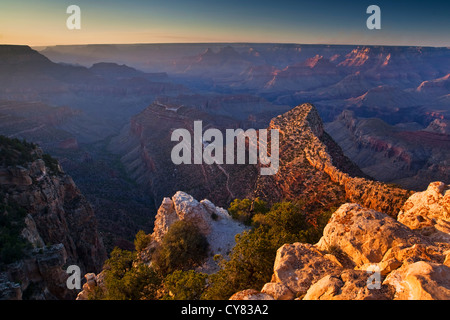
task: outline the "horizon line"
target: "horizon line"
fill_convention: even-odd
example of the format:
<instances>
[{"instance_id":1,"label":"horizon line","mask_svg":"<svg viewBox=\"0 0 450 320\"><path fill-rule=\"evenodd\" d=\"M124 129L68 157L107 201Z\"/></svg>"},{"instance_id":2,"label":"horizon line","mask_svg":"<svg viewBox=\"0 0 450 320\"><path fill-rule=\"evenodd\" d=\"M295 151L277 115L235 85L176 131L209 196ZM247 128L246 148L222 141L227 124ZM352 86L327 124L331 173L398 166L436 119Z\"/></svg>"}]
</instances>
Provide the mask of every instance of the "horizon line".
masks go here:
<instances>
[{"instance_id":1,"label":"horizon line","mask_svg":"<svg viewBox=\"0 0 450 320\"><path fill-rule=\"evenodd\" d=\"M434 48L445 48L449 49L450 46L446 45L439 46L427 45L413 45L415 44L408 45L402 44L398 45L392 44L363 44L341 43L337 44L323 43L308 43L286 42L252 42L238 41L234 42L224 41L217 42L147 42L125 43L84 43L62 44L33 45L25 44L16 44L0 43L0 46L27 46L31 48L42 47L51 47L74 46L104 46L115 45L119 46L134 45L222 45L226 44L230 45L235 44L241 45L245 44L254 45L307 45L314 46L312 45L327 46L359 46L382 47L411 47Z\"/></svg>"}]
</instances>

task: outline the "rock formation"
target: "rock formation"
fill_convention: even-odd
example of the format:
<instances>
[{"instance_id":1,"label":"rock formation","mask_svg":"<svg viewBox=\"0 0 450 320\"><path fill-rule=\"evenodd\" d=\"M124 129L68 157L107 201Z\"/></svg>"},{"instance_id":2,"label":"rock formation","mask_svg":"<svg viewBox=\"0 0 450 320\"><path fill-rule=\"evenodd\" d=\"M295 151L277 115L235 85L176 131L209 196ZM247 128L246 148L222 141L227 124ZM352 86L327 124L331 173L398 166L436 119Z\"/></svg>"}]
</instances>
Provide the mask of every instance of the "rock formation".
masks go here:
<instances>
[{"instance_id":1,"label":"rock formation","mask_svg":"<svg viewBox=\"0 0 450 320\"><path fill-rule=\"evenodd\" d=\"M272 176L260 176L257 181L255 195L270 202L277 202L283 199L320 199L323 206L327 203L335 203L354 202L366 207L395 216L411 192L373 180L362 172L359 168L344 155L341 149L325 131L320 117L315 107L309 103L294 107L291 111L272 119L268 129L278 129L280 133L280 167L278 173Z\"/></svg>"},{"instance_id":2,"label":"rock formation","mask_svg":"<svg viewBox=\"0 0 450 320\"><path fill-rule=\"evenodd\" d=\"M198 199L208 198L218 206L227 206L235 197L245 197L252 185L256 177L256 169L254 165L227 165L185 164L175 165L171 159L171 152L176 143L171 140L171 133L178 128L184 128L193 133L193 125L195 120L202 120L203 128L216 128L223 131L227 128L235 128L239 127L238 121L226 116L214 115L196 108L170 104L154 103L132 118L129 126L125 127L120 135L112 140L111 150L122 155L121 159L129 175L141 185L146 186L153 198L155 204L159 204L165 196L183 190Z\"/></svg>"},{"instance_id":3,"label":"rock formation","mask_svg":"<svg viewBox=\"0 0 450 320\"><path fill-rule=\"evenodd\" d=\"M433 182L426 191L413 194L402 207L397 220L383 213L351 203L344 204L332 215L319 242L314 245L300 243L286 244L278 249L271 282L265 285L261 290L264 295L258 295L259 291L245 291L235 294L232 298L247 299L276 299L283 300L302 299L307 300L360 299L395 300L414 299L450 299L450 247L448 223L450 223L449 210L450 188L441 182Z\"/></svg>"},{"instance_id":4,"label":"rock formation","mask_svg":"<svg viewBox=\"0 0 450 320\"><path fill-rule=\"evenodd\" d=\"M219 267L214 260L215 254L220 254L226 259L228 254L235 244L235 235L240 233L247 229L244 225L232 219L226 210L216 206L210 201L206 199L199 202L190 195L179 190L172 198L168 197L164 198L157 212L153 233L150 236L150 244L144 249L139 252L138 261L151 265L152 259L152 252L158 247L173 223L181 220L188 221L197 226L200 232L206 237L209 246L208 251L208 256L201 266L196 269L196 271L208 273L213 273L217 271ZM77 300L87 300L90 293L93 293L96 287L103 287L104 290L103 282L104 272L97 274L91 273L85 275L86 282L83 286L83 290L77 295Z\"/></svg>"},{"instance_id":5,"label":"rock formation","mask_svg":"<svg viewBox=\"0 0 450 320\"><path fill-rule=\"evenodd\" d=\"M184 192L179 191L171 198L164 198L156 216L154 230L151 236L152 242L149 246L150 248L158 245L173 223L180 220L188 221L194 224L207 239L209 246L209 253L207 261L198 269L203 272L212 273L216 271L218 267L213 258L215 254L221 254L225 257L235 244L235 235L244 231L246 227L240 223L232 219L226 210L216 206L210 201L206 199L199 202L190 195Z\"/></svg>"},{"instance_id":6,"label":"rock formation","mask_svg":"<svg viewBox=\"0 0 450 320\"><path fill-rule=\"evenodd\" d=\"M90 205L77 188L70 176L66 175L56 161L43 154L42 150L35 146L31 147L24 146L19 142L3 138L0 147L3 155L13 154L12 158L2 158L0 170L0 189L4 206L13 204L26 212L23 229L20 236L28 242L30 248L25 250L22 258L6 266L5 271L1 273L0 295L4 298L51 299L64 299L73 298L76 292L67 288L66 281L68 275L64 269L69 265L78 265L82 272L99 271L106 256L101 239L97 231L97 226L93 211ZM14 157L18 157L22 162L19 166L15 161ZM6 210L2 215L9 215ZM16 288L4 292L8 288ZM30 161L23 162L24 158ZM6 165L8 161L13 163Z\"/></svg>"},{"instance_id":7,"label":"rock formation","mask_svg":"<svg viewBox=\"0 0 450 320\"><path fill-rule=\"evenodd\" d=\"M404 224L413 230L415 230L431 238L435 241L450 242L450 194L448 186L441 182L433 182L428 186L427 190L413 194L406 202L403 207L398 216L398 221Z\"/></svg>"},{"instance_id":8,"label":"rock formation","mask_svg":"<svg viewBox=\"0 0 450 320\"><path fill-rule=\"evenodd\" d=\"M413 190L421 190L427 187L430 182L438 180L446 182L450 182L450 170L447 160L450 155L450 137L446 131L446 120L437 119L430 123L427 129L423 130L423 126L418 123L403 124L405 126L391 125L378 118L358 118L353 111L345 110L332 123L327 123L325 127L327 131L342 148L347 156L353 160L364 172L380 181L397 184Z\"/></svg>"}]
</instances>

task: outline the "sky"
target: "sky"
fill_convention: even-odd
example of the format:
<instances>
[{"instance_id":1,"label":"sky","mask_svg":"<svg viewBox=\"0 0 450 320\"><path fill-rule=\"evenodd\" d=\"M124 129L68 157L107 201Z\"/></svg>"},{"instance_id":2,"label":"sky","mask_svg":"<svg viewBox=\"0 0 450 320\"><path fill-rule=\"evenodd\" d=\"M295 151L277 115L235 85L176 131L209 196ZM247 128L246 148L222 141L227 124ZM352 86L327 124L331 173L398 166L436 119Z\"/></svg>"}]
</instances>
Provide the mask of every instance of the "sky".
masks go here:
<instances>
[{"instance_id":1,"label":"sky","mask_svg":"<svg viewBox=\"0 0 450 320\"><path fill-rule=\"evenodd\" d=\"M450 1L358 0L298 0L292 1L278 0L126 0L0 0L0 44L21 44L33 46L61 45L66 44L145 43L245 42L276 43L321 44L409 45L428 46L450 46ZM369 30L366 25L366 20L371 15L366 13L367 6L376 4L381 8L381 30ZM81 30L69 30L65 24L70 15L66 12L68 5L78 5L81 10Z\"/></svg>"}]
</instances>

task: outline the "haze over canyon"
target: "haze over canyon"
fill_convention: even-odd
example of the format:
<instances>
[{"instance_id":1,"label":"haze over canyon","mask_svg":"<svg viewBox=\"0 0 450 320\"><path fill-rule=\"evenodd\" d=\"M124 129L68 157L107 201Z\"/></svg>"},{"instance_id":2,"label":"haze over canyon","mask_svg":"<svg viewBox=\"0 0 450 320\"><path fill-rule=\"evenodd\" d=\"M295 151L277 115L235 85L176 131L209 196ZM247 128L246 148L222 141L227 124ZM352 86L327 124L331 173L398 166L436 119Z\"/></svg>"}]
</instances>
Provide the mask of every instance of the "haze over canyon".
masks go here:
<instances>
[{"instance_id":1,"label":"haze over canyon","mask_svg":"<svg viewBox=\"0 0 450 320\"><path fill-rule=\"evenodd\" d=\"M88 282L79 299L94 294L108 294L101 285L104 263L116 246L124 250L135 250L135 234L142 229L152 240L139 252L138 264L158 263L156 255L170 226L179 221L191 221L210 244L208 256L199 270L212 274L219 269L212 259L214 255L232 256L235 235L257 225L268 226L271 218L254 217L256 204L248 221L234 221L226 210L238 199L261 200L272 210L281 202L301 203L310 232L305 238L318 243L313 245L297 242L280 247L269 264L274 277L260 281L264 288L244 288L233 298L358 298L403 299L409 297L450 298L448 279L432 279L435 291L408 287L408 274L419 274L424 270L450 275L449 270L450 99L450 49L444 47L321 45L246 43L194 43L187 44L74 45L38 47L0 44L0 115L1 155L0 180L3 211L23 214L24 237L32 248L26 247L27 258L5 255L0 286L1 298L48 299L76 299L76 294L64 288L66 276L60 269L69 264L80 264ZM279 166L274 175L260 175L261 165L252 163L238 164L173 164L171 152L176 143L170 139L175 129L185 129L194 134L194 121L202 121L203 132L212 127L225 134L227 129L277 129L280 135ZM377 297L359 290L362 285L354 280L371 262L379 265L386 280ZM305 268L294 270L301 280L297 282L282 269L301 260L302 255L322 266L321 272L313 274ZM355 226L361 226L379 247L376 252L369 252ZM321 225L322 213L332 211L328 223ZM347 238L338 240L332 230L345 233ZM378 228L386 233L386 240L376 237ZM312 235L320 226L325 227L323 235ZM335 290L323 292L327 285Z\"/></svg>"}]
</instances>

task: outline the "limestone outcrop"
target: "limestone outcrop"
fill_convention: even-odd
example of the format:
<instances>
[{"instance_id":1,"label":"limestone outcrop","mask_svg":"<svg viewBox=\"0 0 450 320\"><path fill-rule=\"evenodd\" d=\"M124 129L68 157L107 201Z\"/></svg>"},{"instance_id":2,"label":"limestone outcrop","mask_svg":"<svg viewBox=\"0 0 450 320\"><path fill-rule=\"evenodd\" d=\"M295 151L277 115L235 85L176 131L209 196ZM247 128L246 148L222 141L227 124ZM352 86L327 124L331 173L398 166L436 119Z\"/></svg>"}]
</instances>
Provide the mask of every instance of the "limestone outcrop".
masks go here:
<instances>
[{"instance_id":1,"label":"limestone outcrop","mask_svg":"<svg viewBox=\"0 0 450 320\"><path fill-rule=\"evenodd\" d=\"M152 253L159 246L172 225L177 221L183 220L190 222L199 228L198 229L206 238L208 242L208 255L205 261L195 270L206 273L213 273L217 271L219 267L214 258L215 254L219 254L226 258L228 254L235 244L235 235L240 233L249 228L238 222L233 220L226 210L216 206L210 201L206 199L198 201L188 194L179 190L174 196L164 198L157 212L153 232L150 236L150 242L148 246L139 252L139 261L148 264L152 264ZM91 273L85 275L86 282L83 286L83 290L77 295L77 300L87 300L90 294L93 294L96 287L102 288L103 284L104 271L97 274ZM253 297L250 291L244 294L247 298L252 300L263 297L268 298L269 296L258 292L257 296Z\"/></svg>"},{"instance_id":2,"label":"limestone outcrop","mask_svg":"<svg viewBox=\"0 0 450 320\"><path fill-rule=\"evenodd\" d=\"M152 242L149 247L154 247L159 244L173 223L180 220L184 220L193 223L206 238L209 245L209 257L201 268L202 271L210 273L217 270L217 263L213 261L214 254L221 254L225 257L235 244L235 235L240 233L246 229L244 225L232 219L226 210L216 206L210 201L206 199L198 201L188 194L179 190L172 198L164 198L158 211L155 220L154 230L151 236Z\"/></svg>"},{"instance_id":3,"label":"limestone outcrop","mask_svg":"<svg viewBox=\"0 0 450 320\"><path fill-rule=\"evenodd\" d=\"M450 188L442 182L433 182L428 186L427 190L413 194L405 203L398 216L398 221L412 229L432 238L436 241L450 242Z\"/></svg>"},{"instance_id":4,"label":"limestone outcrop","mask_svg":"<svg viewBox=\"0 0 450 320\"><path fill-rule=\"evenodd\" d=\"M250 294L254 298L272 298L282 300L302 299L307 300L364 300L371 299L382 300L427 299L450 300L450 235L446 227L450 222L448 211L448 197L450 193L447 186L441 182L432 182L426 191L413 194L406 202L399 214L398 221L385 213L365 208L358 204L350 203L345 204L335 211L329 221L319 242L314 245L300 243L286 244L278 249L274 266L274 271L271 282L266 284L261 290ZM238 292L233 299L246 295Z\"/></svg>"}]
</instances>

